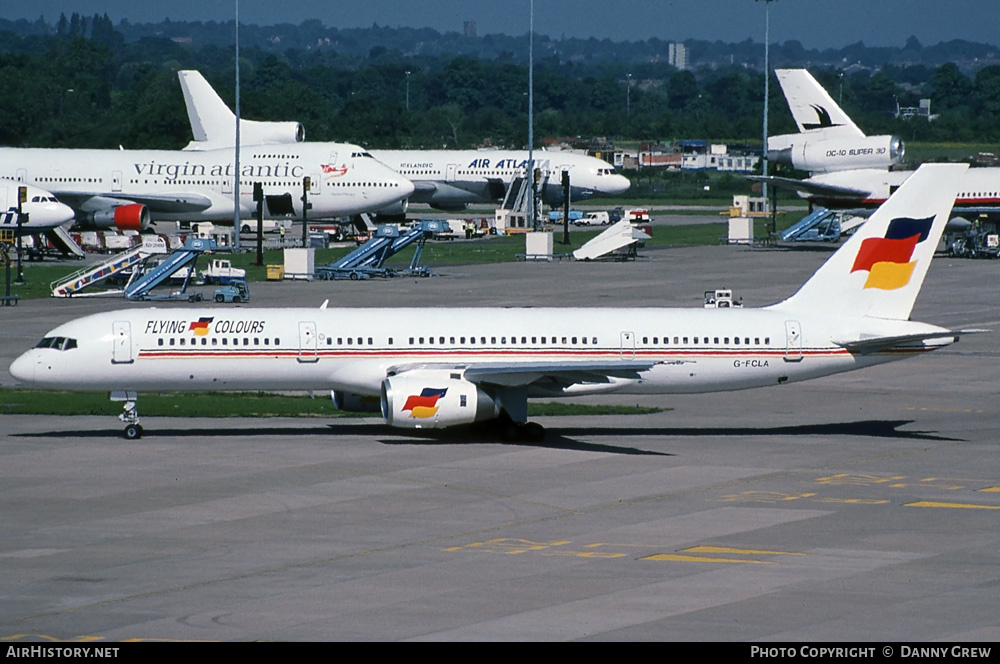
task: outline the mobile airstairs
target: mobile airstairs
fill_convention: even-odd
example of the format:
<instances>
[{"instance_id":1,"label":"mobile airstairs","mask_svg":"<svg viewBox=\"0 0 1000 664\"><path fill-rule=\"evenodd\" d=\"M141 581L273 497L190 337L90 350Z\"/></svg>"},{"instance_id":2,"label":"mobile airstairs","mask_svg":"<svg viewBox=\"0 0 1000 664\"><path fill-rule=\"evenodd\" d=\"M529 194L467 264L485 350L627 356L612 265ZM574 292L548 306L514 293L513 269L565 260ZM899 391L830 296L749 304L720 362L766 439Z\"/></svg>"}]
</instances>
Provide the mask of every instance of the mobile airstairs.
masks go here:
<instances>
[{"instance_id":1,"label":"mobile airstairs","mask_svg":"<svg viewBox=\"0 0 1000 664\"><path fill-rule=\"evenodd\" d=\"M425 220L414 223L408 230L402 231L393 225L382 225L377 227L374 236L367 242L338 260L316 269L316 278L327 279L368 279L372 277L391 277L401 274L410 274L418 276L429 276L430 271L419 263L426 240L436 233L447 230L444 222L436 220ZM401 272L383 265L387 260L413 243L417 244L410 267Z\"/></svg>"}]
</instances>

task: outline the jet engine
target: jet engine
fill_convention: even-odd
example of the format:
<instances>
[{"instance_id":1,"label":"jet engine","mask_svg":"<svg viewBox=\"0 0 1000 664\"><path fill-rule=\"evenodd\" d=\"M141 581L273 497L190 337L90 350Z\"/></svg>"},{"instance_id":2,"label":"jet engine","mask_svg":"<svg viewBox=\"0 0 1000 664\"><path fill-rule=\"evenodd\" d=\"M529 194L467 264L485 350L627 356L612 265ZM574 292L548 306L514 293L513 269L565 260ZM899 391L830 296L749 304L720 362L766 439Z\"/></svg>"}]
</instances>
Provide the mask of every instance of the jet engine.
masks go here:
<instances>
[{"instance_id":1,"label":"jet engine","mask_svg":"<svg viewBox=\"0 0 1000 664\"><path fill-rule=\"evenodd\" d=\"M304 141L304 128L302 124L297 122L276 122L241 120L240 127L241 143L246 145L298 143Z\"/></svg>"},{"instance_id":2,"label":"jet engine","mask_svg":"<svg viewBox=\"0 0 1000 664\"><path fill-rule=\"evenodd\" d=\"M331 395L334 405L337 409L342 411L359 413L364 412L380 412L380 398L376 396L361 395L354 393L338 391L331 391Z\"/></svg>"},{"instance_id":3,"label":"jet engine","mask_svg":"<svg viewBox=\"0 0 1000 664\"><path fill-rule=\"evenodd\" d=\"M408 208L408 199L405 199L390 206L377 210L375 214L381 218L404 218Z\"/></svg>"},{"instance_id":4,"label":"jet engine","mask_svg":"<svg viewBox=\"0 0 1000 664\"><path fill-rule=\"evenodd\" d=\"M116 228L120 230L128 230L145 231L149 229L151 224L150 214L147 207L141 204L128 204L93 212L87 215L87 223L95 228L102 229Z\"/></svg>"},{"instance_id":5,"label":"jet engine","mask_svg":"<svg viewBox=\"0 0 1000 664\"><path fill-rule=\"evenodd\" d=\"M477 385L463 378L461 371L439 370L419 370L388 377L382 383L381 408L384 421L391 426L403 428L440 428L498 418L500 411L500 402Z\"/></svg>"},{"instance_id":6,"label":"jet engine","mask_svg":"<svg viewBox=\"0 0 1000 664\"><path fill-rule=\"evenodd\" d=\"M797 169L813 173L822 173L865 168L886 168L898 164L903 160L905 148L900 137L887 135L844 139L820 140L808 140L804 134L774 137L768 140L768 160L778 163L790 165ZM786 143L787 147L775 148L782 143Z\"/></svg>"}]
</instances>

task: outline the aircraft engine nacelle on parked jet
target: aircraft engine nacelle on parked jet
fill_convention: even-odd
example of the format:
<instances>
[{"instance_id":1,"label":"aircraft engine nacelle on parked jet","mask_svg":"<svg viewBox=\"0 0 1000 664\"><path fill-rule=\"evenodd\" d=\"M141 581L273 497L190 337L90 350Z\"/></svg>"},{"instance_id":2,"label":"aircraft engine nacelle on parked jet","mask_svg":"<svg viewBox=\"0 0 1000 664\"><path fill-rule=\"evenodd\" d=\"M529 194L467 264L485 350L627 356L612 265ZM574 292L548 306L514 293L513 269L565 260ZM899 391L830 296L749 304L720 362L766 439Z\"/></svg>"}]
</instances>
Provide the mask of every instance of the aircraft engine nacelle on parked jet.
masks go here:
<instances>
[{"instance_id":1,"label":"aircraft engine nacelle on parked jet","mask_svg":"<svg viewBox=\"0 0 1000 664\"><path fill-rule=\"evenodd\" d=\"M461 377L461 373L447 370L421 370L388 377L382 383L381 407L384 420L391 426L403 428L439 428L495 419L500 415L500 402L477 385Z\"/></svg>"},{"instance_id":2,"label":"aircraft engine nacelle on parked jet","mask_svg":"<svg viewBox=\"0 0 1000 664\"><path fill-rule=\"evenodd\" d=\"M776 163L790 165L799 170L815 173L823 173L855 169L884 169L900 163L903 159L905 150L902 140L897 136L888 135L840 139L810 140L803 134L795 134L772 137L768 139L768 159Z\"/></svg>"},{"instance_id":3,"label":"aircraft engine nacelle on parked jet","mask_svg":"<svg viewBox=\"0 0 1000 664\"><path fill-rule=\"evenodd\" d=\"M147 207L141 204L127 204L88 213L86 221L87 225L99 229L106 229L115 228L119 230L147 231L151 225L150 213Z\"/></svg>"}]
</instances>

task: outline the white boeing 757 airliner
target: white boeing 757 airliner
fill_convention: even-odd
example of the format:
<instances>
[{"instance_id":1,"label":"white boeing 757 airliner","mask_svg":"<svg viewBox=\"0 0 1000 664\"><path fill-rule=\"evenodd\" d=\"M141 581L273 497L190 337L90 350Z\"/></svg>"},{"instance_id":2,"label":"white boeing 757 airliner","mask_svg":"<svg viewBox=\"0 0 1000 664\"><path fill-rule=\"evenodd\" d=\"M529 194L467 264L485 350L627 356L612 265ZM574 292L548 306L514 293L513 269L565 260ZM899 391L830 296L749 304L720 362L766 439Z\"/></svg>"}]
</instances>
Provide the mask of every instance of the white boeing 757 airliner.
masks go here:
<instances>
[{"instance_id":1,"label":"white boeing 757 airliner","mask_svg":"<svg viewBox=\"0 0 1000 664\"><path fill-rule=\"evenodd\" d=\"M300 308L254 309L131 309L93 315L58 326L11 364L11 375L29 386L115 392L111 397L126 401L123 419L128 438L141 436L135 404L137 392L145 390L332 390L338 405L364 405L359 396L380 397L384 421L395 427L432 428L499 418L508 433L538 440L544 433L539 425L526 423L527 399L615 392L643 394L695 393L780 385L861 368L929 351L956 341L961 333L908 319L944 227L965 165L927 165L922 168L788 300L761 309L569 308L426 308L405 310Z\"/></svg>"}]
</instances>

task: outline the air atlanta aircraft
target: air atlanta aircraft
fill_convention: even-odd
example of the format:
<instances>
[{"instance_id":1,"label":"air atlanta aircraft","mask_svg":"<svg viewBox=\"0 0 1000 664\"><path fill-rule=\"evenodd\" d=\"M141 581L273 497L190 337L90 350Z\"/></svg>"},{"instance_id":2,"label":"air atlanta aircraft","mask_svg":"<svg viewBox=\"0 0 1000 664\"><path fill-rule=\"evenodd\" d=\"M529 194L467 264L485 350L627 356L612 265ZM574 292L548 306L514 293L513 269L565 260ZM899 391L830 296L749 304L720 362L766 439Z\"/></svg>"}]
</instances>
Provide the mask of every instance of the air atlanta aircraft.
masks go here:
<instances>
[{"instance_id":1,"label":"air atlanta aircraft","mask_svg":"<svg viewBox=\"0 0 1000 664\"><path fill-rule=\"evenodd\" d=\"M397 310L304 308L244 309L133 309L95 314L60 325L12 363L9 371L17 380L34 387L87 391L112 391L112 398L126 403L121 418L130 439L142 435L135 401L140 390L331 390L336 404L348 409L365 409L366 397L379 399L382 416L391 427L436 428L495 419L506 436L537 440L545 434L540 424L527 422L527 398L613 393L636 394L697 393L781 385L870 366L926 352L958 341L960 332L908 319L939 241L965 165L925 165L788 300L761 309L569 308L418 308Z\"/></svg>"},{"instance_id":2,"label":"air atlanta aircraft","mask_svg":"<svg viewBox=\"0 0 1000 664\"><path fill-rule=\"evenodd\" d=\"M776 69L776 74L791 112L799 130L798 134L779 135L768 138L768 159L814 174L862 168L886 169L901 162L904 156L904 145L898 136L866 136L806 69Z\"/></svg>"},{"instance_id":3,"label":"air atlanta aircraft","mask_svg":"<svg viewBox=\"0 0 1000 664\"><path fill-rule=\"evenodd\" d=\"M369 150L372 156L412 181L415 189L408 202L426 204L443 210L460 210L471 204L493 203L503 198L512 180L525 174L529 153L525 150ZM534 153L535 167L542 172L541 199L548 205L562 205L561 173L568 172L570 176L570 199L576 202L597 195L615 195L625 192L630 186L629 180L616 172L612 165L594 157L562 151L542 151ZM235 135L235 115L198 71L180 71L178 74L195 140L188 144L185 151L232 146ZM304 141L303 126L296 122L257 122L240 119L241 145L273 145Z\"/></svg>"},{"instance_id":4,"label":"air atlanta aircraft","mask_svg":"<svg viewBox=\"0 0 1000 664\"><path fill-rule=\"evenodd\" d=\"M231 222L233 217L234 155L233 148L196 152L147 150L38 149L0 148L0 176L49 190L76 211L78 223L93 227L144 230L155 220ZM251 183L262 182L267 217L302 219L302 193L304 178L310 177L309 218L317 219L351 215L376 210L404 201L414 191L411 182L380 163L355 145L335 143L259 146L240 153L240 218L252 218L256 208Z\"/></svg>"}]
</instances>

